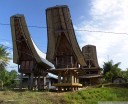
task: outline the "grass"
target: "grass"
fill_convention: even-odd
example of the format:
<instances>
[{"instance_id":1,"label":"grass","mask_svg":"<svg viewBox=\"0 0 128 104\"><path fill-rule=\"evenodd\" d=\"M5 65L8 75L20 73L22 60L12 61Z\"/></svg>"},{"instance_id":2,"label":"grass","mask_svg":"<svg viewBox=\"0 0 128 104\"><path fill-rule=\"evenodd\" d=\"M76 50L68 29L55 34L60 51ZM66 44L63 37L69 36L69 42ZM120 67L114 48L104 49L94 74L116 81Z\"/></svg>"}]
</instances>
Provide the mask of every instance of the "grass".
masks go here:
<instances>
[{"instance_id":1,"label":"grass","mask_svg":"<svg viewBox=\"0 0 128 104\"><path fill-rule=\"evenodd\" d=\"M93 88L88 90L84 90L73 93L72 93L65 95L65 98L67 102L67 104L97 104L99 100L100 101L128 101L128 95L127 97L128 93L128 89L124 88L116 88L112 87L114 88Z\"/></svg>"},{"instance_id":2,"label":"grass","mask_svg":"<svg viewBox=\"0 0 128 104\"><path fill-rule=\"evenodd\" d=\"M7 91L0 91L0 104L59 104L63 104L63 103L60 103L63 101L64 102L63 99L63 94L56 93L52 92L44 92L28 91L21 92ZM65 102L64 104L65 104L66 104Z\"/></svg>"},{"instance_id":3,"label":"grass","mask_svg":"<svg viewBox=\"0 0 128 104\"><path fill-rule=\"evenodd\" d=\"M105 87L103 88L88 88L88 89L75 92L65 92L61 93L51 92L45 92L27 91L20 92L12 91L0 91L0 104L98 104L98 101L128 101L128 90L127 88L115 87Z\"/></svg>"}]
</instances>

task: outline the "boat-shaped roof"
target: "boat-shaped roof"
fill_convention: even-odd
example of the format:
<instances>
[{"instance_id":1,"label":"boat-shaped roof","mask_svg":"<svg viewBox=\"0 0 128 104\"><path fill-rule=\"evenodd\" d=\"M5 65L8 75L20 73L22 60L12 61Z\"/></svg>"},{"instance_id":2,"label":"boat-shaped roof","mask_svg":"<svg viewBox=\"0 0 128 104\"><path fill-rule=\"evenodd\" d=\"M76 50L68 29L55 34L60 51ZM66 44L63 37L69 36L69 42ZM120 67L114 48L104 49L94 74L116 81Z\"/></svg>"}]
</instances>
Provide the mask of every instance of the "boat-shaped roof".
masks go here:
<instances>
[{"instance_id":1,"label":"boat-shaped roof","mask_svg":"<svg viewBox=\"0 0 128 104\"><path fill-rule=\"evenodd\" d=\"M15 15L11 16L10 20L11 24L12 39L13 43L13 62L17 64L19 64L18 60L19 60L20 57L19 57L17 45L16 40L17 42L16 37L17 34L16 31L15 19L18 19L19 20L18 25L22 32L22 34L25 39L25 41L29 47L29 49L30 49L32 53L34 58L36 59L37 63L39 63L45 66L45 68L54 68L54 65L52 63L45 59L46 58L46 54L40 51L39 49L34 42L30 36L27 26L24 15L20 14Z\"/></svg>"}]
</instances>

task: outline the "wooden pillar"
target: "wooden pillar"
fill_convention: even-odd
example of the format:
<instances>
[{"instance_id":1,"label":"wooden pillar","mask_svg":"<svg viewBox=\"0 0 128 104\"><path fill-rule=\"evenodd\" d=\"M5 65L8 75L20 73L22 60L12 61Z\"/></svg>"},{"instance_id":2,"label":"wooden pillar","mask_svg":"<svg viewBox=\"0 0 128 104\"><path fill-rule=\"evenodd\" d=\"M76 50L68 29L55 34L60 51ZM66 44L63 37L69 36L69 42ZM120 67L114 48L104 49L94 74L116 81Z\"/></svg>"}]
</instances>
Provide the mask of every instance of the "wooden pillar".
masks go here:
<instances>
[{"instance_id":1,"label":"wooden pillar","mask_svg":"<svg viewBox=\"0 0 128 104\"><path fill-rule=\"evenodd\" d=\"M58 75L58 83L61 83L61 72L59 72Z\"/></svg>"},{"instance_id":2,"label":"wooden pillar","mask_svg":"<svg viewBox=\"0 0 128 104\"><path fill-rule=\"evenodd\" d=\"M67 91L71 90L70 89L70 87L67 87Z\"/></svg>"},{"instance_id":3,"label":"wooden pillar","mask_svg":"<svg viewBox=\"0 0 128 104\"><path fill-rule=\"evenodd\" d=\"M61 90L62 92L62 87L60 85L58 88L59 93Z\"/></svg>"},{"instance_id":4,"label":"wooden pillar","mask_svg":"<svg viewBox=\"0 0 128 104\"><path fill-rule=\"evenodd\" d=\"M73 57L71 55L71 65L73 68Z\"/></svg>"},{"instance_id":5,"label":"wooden pillar","mask_svg":"<svg viewBox=\"0 0 128 104\"><path fill-rule=\"evenodd\" d=\"M77 87L74 87L74 90L77 91Z\"/></svg>"},{"instance_id":6,"label":"wooden pillar","mask_svg":"<svg viewBox=\"0 0 128 104\"><path fill-rule=\"evenodd\" d=\"M57 58L56 56L56 67L58 63Z\"/></svg>"},{"instance_id":7,"label":"wooden pillar","mask_svg":"<svg viewBox=\"0 0 128 104\"><path fill-rule=\"evenodd\" d=\"M40 90L40 74L38 77L38 90Z\"/></svg>"},{"instance_id":8,"label":"wooden pillar","mask_svg":"<svg viewBox=\"0 0 128 104\"><path fill-rule=\"evenodd\" d=\"M76 82L79 83L79 77L77 75L76 80Z\"/></svg>"},{"instance_id":9,"label":"wooden pillar","mask_svg":"<svg viewBox=\"0 0 128 104\"><path fill-rule=\"evenodd\" d=\"M89 80L89 85L91 85L91 77Z\"/></svg>"},{"instance_id":10,"label":"wooden pillar","mask_svg":"<svg viewBox=\"0 0 128 104\"><path fill-rule=\"evenodd\" d=\"M30 90L30 75L28 75L28 90Z\"/></svg>"},{"instance_id":11,"label":"wooden pillar","mask_svg":"<svg viewBox=\"0 0 128 104\"><path fill-rule=\"evenodd\" d=\"M30 78L30 90L33 90L33 79L34 75L35 74L31 73Z\"/></svg>"},{"instance_id":12,"label":"wooden pillar","mask_svg":"<svg viewBox=\"0 0 128 104\"><path fill-rule=\"evenodd\" d=\"M37 88L37 77L35 75L34 86L34 90L38 89Z\"/></svg>"},{"instance_id":13,"label":"wooden pillar","mask_svg":"<svg viewBox=\"0 0 128 104\"><path fill-rule=\"evenodd\" d=\"M70 72L70 83L74 83L74 75L73 77L71 70Z\"/></svg>"},{"instance_id":14,"label":"wooden pillar","mask_svg":"<svg viewBox=\"0 0 128 104\"><path fill-rule=\"evenodd\" d=\"M64 87L64 91L66 91L66 87Z\"/></svg>"},{"instance_id":15,"label":"wooden pillar","mask_svg":"<svg viewBox=\"0 0 128 104\"><path fill-rule=\"evenodd\" d=\"M66 83L66 76L63 76L63 83Z\"/></svg>"},{"instance_id":16,"label":"wooden pillar","mask_svg":"<svg viewBox=\"0 0 128 104\"><path fill-rule=\"evenodd\" d=\"M22 80L23 82L23 73L21 73L20 76L20 87L19 85L20 89L21 90L22 90L23 84Z\"/></svg>"},{"instance_id":17,"label":"wooden pillar","mask_svg":"<svg viewBox=\"0 0 128 104\"><path fill-rule=\"evenodd\" d=\"M46 78L47 77L43 76L43 91L45 89L46 83ZM49 90L49 85L47 86L48 88Z\"/></svg>"},{"instance_id":18,"label":"wooden pillar","mask_svg":"<svg viewBox=\"0 0 128 104\"><path fill-rule=\"evenodd\" d=\"M78 87L76 87L76 90L78 90Z\"/></svg>"},{"instance_id":19,"label":"wooden pillar","mask_svg":"<svg viewBox=\"0 0 128 104\"><path fill-rule=\"evenodd\" d=\"M71 87L71 91L74 91L74 87Z\"/></svg>"},{"instance_id":20,"label":"wooden pillar","mask_svg":"<svg viewBox=\"0 0 128 104\"><path fill-rule=\"evenodd\" d=\"M74 83L77 83L77 79L75 75L74 78Z\"/></svg>"}]
</instances>

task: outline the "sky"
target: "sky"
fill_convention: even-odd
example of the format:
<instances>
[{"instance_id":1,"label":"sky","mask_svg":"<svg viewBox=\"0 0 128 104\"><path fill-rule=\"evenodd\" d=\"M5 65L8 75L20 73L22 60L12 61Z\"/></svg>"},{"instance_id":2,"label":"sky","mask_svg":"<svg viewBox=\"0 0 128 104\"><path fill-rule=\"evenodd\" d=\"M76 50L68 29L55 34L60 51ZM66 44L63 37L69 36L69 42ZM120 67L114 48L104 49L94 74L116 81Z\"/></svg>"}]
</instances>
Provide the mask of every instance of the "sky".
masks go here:
<instances>
[{"instance_id":1,"label":"sky","mask_svg":"<svg viewBox=\"0 0 128 104\"><path fill-rule=\"evenodd\" d=\"M45 12L46 8L58 5L68 5L70 10L71 17L75 31L75 34L80 47L82 48L84 46L90 44L95 45L97 49L97 55L100 67L103 67L103 63L108 61L112 59L114 63L121 62L120 69L125 70L128 66L128 28L128 11L127 13L128 7L128 0L0 0L0 44L7 45L5 46L11 47L7 50L11 53L10 57L13 57L11 31L10 25L1 25L4 24L10 24L10 16L17 14L24 14L28 26L39 26L46 27L46 17ZM47 52L47 29L45 28L39 28L29 27L29 31L33 40L40 50L45 53ZM13 63L12 59L11 61L7 68L9 70L15 69L17 70L16 64L13 64ZM76 31L78 30L83 30L81 31ZM120 33L124 33L125 34L120 34Z\"/></svg>"}]
</instances>

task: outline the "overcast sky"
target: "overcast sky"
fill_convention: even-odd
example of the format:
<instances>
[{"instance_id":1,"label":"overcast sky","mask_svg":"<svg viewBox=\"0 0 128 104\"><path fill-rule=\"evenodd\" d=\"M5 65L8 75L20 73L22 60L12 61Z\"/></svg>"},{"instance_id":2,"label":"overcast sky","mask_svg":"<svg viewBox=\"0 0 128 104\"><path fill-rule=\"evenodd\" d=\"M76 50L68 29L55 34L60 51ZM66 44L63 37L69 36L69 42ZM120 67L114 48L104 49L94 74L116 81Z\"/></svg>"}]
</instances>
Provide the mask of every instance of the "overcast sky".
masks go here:
<instances>
[{"instance_id":1,"label":"overcast sky","mask_svg":"<svg viewBox=\"0 0 128 104\"><path fill-rule=\"evenodd\" d=\"M116 33L128 33L128 0L5 0L0 0L0 43L12 48L12 47L11 30L9 25L1 25L2 24L10 24L10 16L17 14L24 14L26 19L27 25L41 26L46 27L46 20L45 9L52 6L59 5L67 5L69 6L72 20L75 30L89 30L87 31L75 31L78 42L80 46L81 47L88 44L96 45L97 49L97 54L99 63L102 68L103 62L113 59L114 63L121 62L120 68L121 67L124 71L128 66L128 34L113 34ZM46 28L29 28L29 29L31 36L38 47L42 52L46 53L47 49L47 33ZM9 64L8 69L9 70L16 68L12 62ZM115 32L113 33L103 33L105 32ZM8 50L12 53L12 49Z\"/></svg>"}]
</instances>

